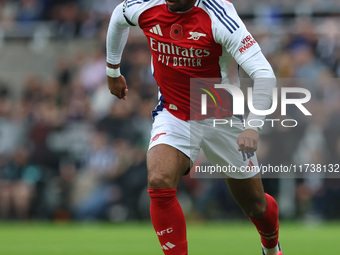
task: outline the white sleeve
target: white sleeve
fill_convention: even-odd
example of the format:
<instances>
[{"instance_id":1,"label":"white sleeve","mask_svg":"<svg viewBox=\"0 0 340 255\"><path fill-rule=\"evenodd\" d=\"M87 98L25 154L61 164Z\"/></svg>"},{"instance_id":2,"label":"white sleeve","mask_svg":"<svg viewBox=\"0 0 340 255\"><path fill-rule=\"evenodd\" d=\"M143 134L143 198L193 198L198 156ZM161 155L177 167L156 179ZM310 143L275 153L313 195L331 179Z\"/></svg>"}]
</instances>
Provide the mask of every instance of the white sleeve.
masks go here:
<instances>
[{"instance_id":1,"label":"white sleeve","mask_svg":"<svg viewBox=\"0 0 340 255\"><path fill-rule=\"evenodd\" d=\"M120 3L115 9L112 14L109 25L107 35L106 45L107 57L107 63L115 65L120 63L122 54L127 41L128 36L129 32L129 25L126 20L123 14L123 3Z\"/></svg>"},{"instance_id":2,"label":"white sleeve","mask_svg":"<svg viewBox=\"0 0 340 255\"><path fill-rule=\"evenodd\" d=\"M253 105L255 109L260 110L266 110L270 108L272 104L272 97L273 89L276 85L276 80L275 75L269 63L262 53L261 50L254 55L246 60L241 66L248 75L254 80L253 93ZM264 120L266 116L262 115L256 115L250 112L246 121L245 129L253 129L259 131L261 128L252 127L248 125L249 121L254 120ZM254 121L253 125L258 125L258 122Z\"/></svg>"},{"instance_id":3,"label":"white sleeve","mask_svg":"<svg viewBox=\"0 0 340 255\"><path fill-rule=\"evenodd\" d=\"M212 10L212 17L214 17L213 26L213 31L216 42L220 43L227 51L236 61L240 65L249 58L261 50L259 45L253 37L249 32L243 22L238 15L234 7L230 2L222 0L205 0L206 6Z\"/></svg>"}]
</instances>

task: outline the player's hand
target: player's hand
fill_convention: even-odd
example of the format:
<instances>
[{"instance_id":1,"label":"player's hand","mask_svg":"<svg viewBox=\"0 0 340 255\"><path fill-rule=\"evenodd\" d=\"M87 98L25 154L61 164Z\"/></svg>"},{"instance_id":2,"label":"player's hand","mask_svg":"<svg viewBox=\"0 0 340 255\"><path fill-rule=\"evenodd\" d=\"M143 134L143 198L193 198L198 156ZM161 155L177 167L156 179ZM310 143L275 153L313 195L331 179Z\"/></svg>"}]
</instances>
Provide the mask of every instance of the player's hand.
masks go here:
<instances>
[{"instance_id":1,"label":"player's hand","mask_svg":"<svg viewBox=\"0 0 340 255\"><path fill-rule=\"evenodd\" d=\"M107 76L108 84L109 89L111 93L112 94L116 96L120 99L126 100L128 91L126 81L124 77L124 76L121 75L120 77L114 78Z\"/></svg>"},{"instance_id":2,"label":"player's hand","mask_svg":"<svg viewBox=\"0 0 340 255\"><path fill-rule=\"evenodd\" d=\"M242 151L246 153L252 153L256 151L257 149L258 142L259 136L257 131L252 129L245 129L238 137L237 141L238 147L239 145L238 151Z\"/></svg>"}]
</instances>

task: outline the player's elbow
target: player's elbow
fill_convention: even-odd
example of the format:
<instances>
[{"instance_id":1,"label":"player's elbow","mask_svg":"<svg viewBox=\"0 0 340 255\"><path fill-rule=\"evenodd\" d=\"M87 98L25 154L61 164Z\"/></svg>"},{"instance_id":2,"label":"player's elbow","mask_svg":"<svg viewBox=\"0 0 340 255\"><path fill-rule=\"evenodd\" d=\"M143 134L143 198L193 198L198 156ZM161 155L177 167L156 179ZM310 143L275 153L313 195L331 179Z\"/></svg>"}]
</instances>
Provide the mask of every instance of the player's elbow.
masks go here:
<instances>
[{"instance_id":1,"label":"player's elbow","mask_svg":"<svg viewBox=\"0 0 340 255\"><path fill-rule=\"evenodd\" d=\"M251 77L254 79L264 78L271 79L275 80L276 83L276 77L274 72L270 65L267 66L264 66L254 71L254 73L252 73Z\"/></svg>"}]
</instances>

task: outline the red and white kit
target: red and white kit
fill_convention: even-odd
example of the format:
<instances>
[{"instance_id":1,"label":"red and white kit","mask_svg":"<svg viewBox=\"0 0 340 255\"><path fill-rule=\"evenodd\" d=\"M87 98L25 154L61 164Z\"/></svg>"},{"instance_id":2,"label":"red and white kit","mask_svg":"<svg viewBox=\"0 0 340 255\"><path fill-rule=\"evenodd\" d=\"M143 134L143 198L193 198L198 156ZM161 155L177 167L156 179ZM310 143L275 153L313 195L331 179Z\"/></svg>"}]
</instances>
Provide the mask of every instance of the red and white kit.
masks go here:
<instances>
[{"instance_id":1,"label":"red and white kit","mask_svg":"<svg viewBox=\"0 0 340 255\"><path fill-rule=\"evenodd\" d=\"M181 13L169 10L164 0L127 0L116 8L112 16L108 33L108 51L107 61L111 64L119 64L131 25L139 26L147 37L152 56L152 71L159 87L159 104L153 112L154 122L151 134L150 148L158 144L168 144L178 149L190 157L193 163L196 159L199 148L203 149L207 157L213 164L241 166L250 164L249 158L245 159L241 152L238 152L237 137L243 130L242 125L232 127L228 126L213 130L208 119L199 122L203 128L199 133L195 133L195 129L189 128L194 120L190 120L190 78L218 78L221 83L228 83L227 64L231 56L254 80L254 87L253 104L256 109L268 109L271 103L272 89L275 85L275 79L271 84L258 82L256 78L271 78L275 77L269 64L264 57L258 44L250 33L249 33L230 2L225 0L198 0L191 10ZM238 173L228 175L234 178L248 178L257 173ZM262 119L265 117L249 114L246 124L250 119ZM252 164L257 164L256 155L250 158ZM215 132L215 138L208 133ZM233 115L226 118L235 118Z\"/></svg>"},{"instance_id":2,"label":"red and white kit","mask_svg":"<svg viewBox=\"0 0 340 255\"><path fill-rule=\"evenodd\" d=\"M165 0L127 0L118 6L111 17L107 40L107 63L116 65L120 63L123 50L127 40L130 26L140 26L147 38L152 55L152 71L159 87L159 104L153 112L154 123L152 128L149 149L159 144L166 144L178 149L190 158L194 163L201 148L213 165L230 166L238 171L225 172L227 176L237 179L246 179L255 175L256 171L244 171L249 166L254 166L258 164L255 154L249 155L238 151L237 139L244 130L252 127L239 125L221 125L214 127L213 122L213 117L208 114L202 118L197 118L191 114L193 110L190 101L194 101L190 94L191 86L190 79L195 78L206 81L207 77L222 83L228 83L227 63L230 57L234 58L237 62L254 81L253 92L253 107L258 110L265 110L270 108L272 99L272 90L275 85L275 77L271 67L263 55L258 44L238 16L232 4L225 0L197 0L193 8L185 12L173 12L167 7L180 3L174 1L165 3ZM151 220L157 235L163 251L167 255L187 255L188 252L184 214L176 197L176 190L161 182L157 185L150 185L148 190L151 201L150 208ZM253 215L248 215L260 234L264 254L282 255L278 242L279 223L278 218L278 207L274 198L266 194L267 205L264 217L253 217ZM237 116L233 116L230 102L232 98L227 97L218 109L225 112L221 116L229 121L242 122ZM263 120L266 116L257 116L251 113L247 118L246 123L254 119ZM252 206L258 211L258 200L256 196L255 202ZM202 86L203 92L209 84L203 82ZM254 189L254 194L264 192ZM243 183L249 184L248 180L242 180ZM211 105L207 104L207 110L211 109ZM152 152L157 153L156 147Z\"/></svg>"}]
</instances>

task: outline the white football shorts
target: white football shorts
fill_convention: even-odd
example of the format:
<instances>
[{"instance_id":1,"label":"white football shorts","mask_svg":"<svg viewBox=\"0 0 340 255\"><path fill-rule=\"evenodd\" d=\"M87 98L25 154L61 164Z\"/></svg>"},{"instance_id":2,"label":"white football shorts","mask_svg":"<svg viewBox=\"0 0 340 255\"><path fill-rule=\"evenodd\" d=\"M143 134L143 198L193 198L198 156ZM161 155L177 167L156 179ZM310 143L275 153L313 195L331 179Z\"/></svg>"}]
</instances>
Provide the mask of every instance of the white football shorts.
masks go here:
<instances>
[{"instance_id":1,"label":"white football shorts","mask_svg":"<svg viewBox=\"0 0 340 255\"><path fill-rule=\"evenodd\" d=\"M152 126L149 150L153 147L159 144L167 144L177 149L190 158L193 163L195 162L201 149L202 149L206 157L214 167L223 167L230 170L221 172L228 177L238 179L245 179L250 178L258 173L258 162L255 154L248 154L238 151L237 138L244 130L242 125L233 125L231 128L230 124L219 124L214 126L214 122L212 118L199 121L184 121L174 116L165 109L158 111ZM242 123L239 118L234 116L224 119L228 120L232 119L233 123Z\"/></svg>"}]
</instances>

